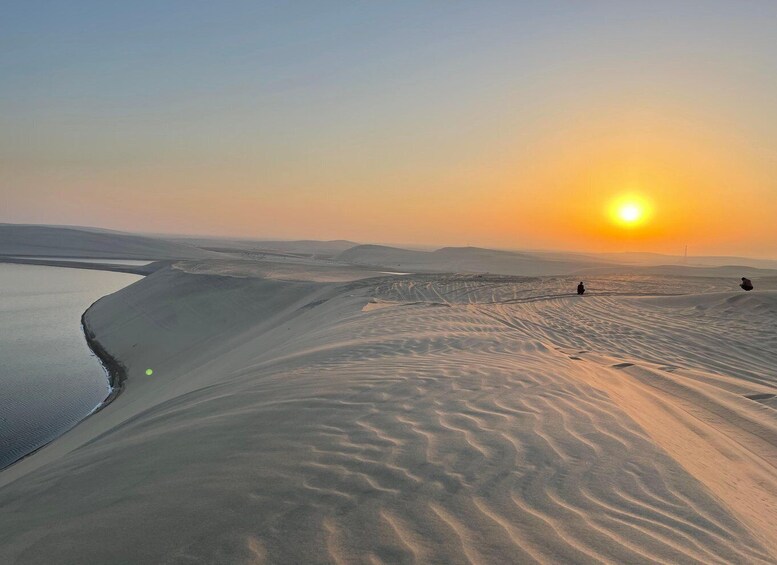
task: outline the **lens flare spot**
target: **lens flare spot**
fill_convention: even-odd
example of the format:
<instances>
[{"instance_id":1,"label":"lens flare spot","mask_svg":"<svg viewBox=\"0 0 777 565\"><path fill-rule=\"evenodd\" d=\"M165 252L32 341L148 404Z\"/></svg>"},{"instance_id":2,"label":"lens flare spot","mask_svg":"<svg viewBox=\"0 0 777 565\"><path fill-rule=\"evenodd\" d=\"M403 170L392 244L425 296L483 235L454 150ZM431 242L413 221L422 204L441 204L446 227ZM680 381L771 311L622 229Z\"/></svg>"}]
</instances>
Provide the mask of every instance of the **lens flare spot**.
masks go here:
<instances>
[{"instance_id":1,"label":"lens flare spot","mask_svg":"<svg viewBox=\"0 0 777 565\"><path fill-rule=\"evenodd\" d=\"M153 374L153 370L150 368L149 368L145 370L145 374L148 376L154 375Z\"/></svg>"}]
</instances>

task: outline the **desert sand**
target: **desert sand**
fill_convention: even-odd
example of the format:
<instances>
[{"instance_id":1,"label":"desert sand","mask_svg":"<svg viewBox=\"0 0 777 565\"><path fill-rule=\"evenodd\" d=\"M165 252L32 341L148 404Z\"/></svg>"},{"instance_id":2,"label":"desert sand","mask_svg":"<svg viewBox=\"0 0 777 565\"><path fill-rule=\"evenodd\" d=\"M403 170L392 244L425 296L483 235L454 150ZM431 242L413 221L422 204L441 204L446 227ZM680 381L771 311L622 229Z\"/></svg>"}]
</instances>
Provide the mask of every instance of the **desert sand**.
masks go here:
<instances>
[{"instance_id":1,"label":"desert sand","mask_svg":"<svg viewBox=\"0 0 777 565\"><path fill-rule=\"evenodd\" d=\"M589 296L571 296L576 279L462 274L383 275L359 266L213 260L179 261L92 305L83 319L101 345L124 366L128 378L118 399L45 448L0 473L0 563L775 563L777 554L777 291L730 292L716 279L702 279L682 297L660 280L603 279L589 283Z\"/></svg>"},{"instance_id":2,"label":"desert sand","mask_svg":"<svg viewBox=\"0 0 777 565\"><path fill-rule=\"evenodd\" d=\"M49 226L0 223L0 256L85 257L95 259L99 258L112 259L172 259L217 257L218 254L194 246L162 239L108 230L67 226Z\"/></svg>"}]
</instances>

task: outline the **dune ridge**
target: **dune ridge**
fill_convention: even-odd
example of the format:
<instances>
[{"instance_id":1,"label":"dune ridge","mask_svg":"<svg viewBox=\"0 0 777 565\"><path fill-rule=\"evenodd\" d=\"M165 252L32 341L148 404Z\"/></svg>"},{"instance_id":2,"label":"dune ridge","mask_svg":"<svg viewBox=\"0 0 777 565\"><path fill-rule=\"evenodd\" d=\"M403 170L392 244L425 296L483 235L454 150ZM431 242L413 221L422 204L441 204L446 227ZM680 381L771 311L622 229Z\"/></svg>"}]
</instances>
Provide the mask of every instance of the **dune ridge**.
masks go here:
<instances>
[{"instance_id":1,"label":"dune ridge","mask_svg":"<svg viewBox=\"0 0 777 565\"><path fill-rule=\"evenodd\" d=\"M13 224L0 224L0 255L18 256L67 257L77 257L117 259L202 259L219 256L218 254L182 243L128 233L80 227Z\"/></svg>"},{"instance_id":2,"label":"dune ridge","mask_svg":"<svg viewBox=\"0 0 777 565\"><path fill-rule=\"evenodd\" d=\"M505 277L415 275L363 279L359 272L335 277L302 269L247 271L243 266L204 268L185 263L158 271L97 303L85 314L99 342L128 368L126 390L117 401L29 459L0 474L0 561L25 563L141 562L470 563L774 563L775 410L751 397L774 392L776 293L650 298L618 295L618 280L609 292L578 299L559 294L566 281L534 281Z\"/></svg>"},{"instance_id":3,"label":"dune ridge","mask_svg":"<svg viewBox=\"0 0 777 565\"><path fill-rule=\"evenodd\" d=\"M335 257L339 261L351 264L422 273L492 273L515 276L552 276L573 274L586 277L613 275L655 275L709 277L777 277L777 270L773 261L731 257L694 257L688 258L646 254L590 254L555 252L522 252L469 247L446 247L431 251L413 250L381 245L368 244L352 246Z\"/></svg>"}]
</instances>

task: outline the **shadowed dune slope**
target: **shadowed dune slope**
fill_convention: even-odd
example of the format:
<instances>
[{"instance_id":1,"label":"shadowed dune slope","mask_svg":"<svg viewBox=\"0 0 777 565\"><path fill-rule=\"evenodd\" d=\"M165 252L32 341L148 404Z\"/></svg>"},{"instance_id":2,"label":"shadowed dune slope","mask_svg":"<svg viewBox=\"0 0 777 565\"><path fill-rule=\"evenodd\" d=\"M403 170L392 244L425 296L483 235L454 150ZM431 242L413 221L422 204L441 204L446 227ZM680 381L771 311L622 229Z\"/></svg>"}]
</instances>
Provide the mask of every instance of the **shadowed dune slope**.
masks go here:
<instances>
[{"instance_id":1,"label":"shadowed dune slope","mask_svg":"<svg viewBox=\"0 0 777 565\"><path fill-rule=\"evenodd\" d=\"M127 389L116 402L28 460L0 475L0 561L11 563L255 563L774 563L775 410L751 396L774 392L775 328L770 316L777 294L746 297L745 316L731 315L732 294L684 300L614 296L522 300L525 281L510 278L444 277L389 277L336 283L229 276L167 268L93 305L85 318L103 345L127 366ZM742 498L724 496L729 480L739 480ZM714 468L696 465L683 449L711 459ZM746 339L760 323L756 339Z\"/></svg>"},{"instance_id":2,"label":"shadowed dune slope","mask_svg":"<svg viewBox=\"0 0 777 565\"><path fill-rule=\"evenodd\" d=\"M160 239L104 230L94 230L85 228L7 224L0 224L0 255L59 257L115 258L128 259L200 259L219 255L193 246Z\"/></svg>"}]
</instances>

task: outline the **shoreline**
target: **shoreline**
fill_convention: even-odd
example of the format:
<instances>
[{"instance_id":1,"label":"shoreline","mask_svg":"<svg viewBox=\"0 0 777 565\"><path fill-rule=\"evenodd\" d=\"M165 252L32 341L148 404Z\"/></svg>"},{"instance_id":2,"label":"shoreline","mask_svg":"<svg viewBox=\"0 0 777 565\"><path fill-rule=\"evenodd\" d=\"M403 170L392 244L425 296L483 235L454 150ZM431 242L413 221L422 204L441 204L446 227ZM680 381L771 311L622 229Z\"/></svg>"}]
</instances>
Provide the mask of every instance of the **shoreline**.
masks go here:
<instances>
[{"instance_id":1,"label":"shoreline","mask_svg":"<svg viewBox=\"0 0 777 565\"><path fill-rule=\"evenodd\" d=\"M43 266L92 270L123 273L146 276L167 265L175 261L165 260L155 260L151 259L147 265L131 265L100 263L95 263L84 261L72 261L67 258L55 259L40 259L28 257L17 257L4 255L0 255L0 263Z\"/></svg>"},{"instance_id":2,"label":"shoreline","mask_svg":"<svg viewBox=\"0 0 777 565\"><path fill-rule=\"evenodd\" d=\"M77 425L93 415L97 413L114 401L122 393L127 377L127 369L118 359L109 353L102 345L89 325L86 319L86 315L93 306L104 297L101 297L87 308L83 313L81 317L81 326L88 348L97 358L107 375L110 388L110 392L103 401L99 404L83 419L79 421Z\"/></svg>"},{"instance_id":3,"label":"shoreline","mask_svg":"<svg viewBox=\"0 0 777 565\"><path fill-rule=\"evenodd\" d=\"M106 296L99 298L88 307L82 314L80 319L82 332L89 350L97 359L106 374L110 389L107 396L85 416L53 438L5 466L0 468L0 473L9 469L48 446L112 403L122 393L127 377L127 370L119 360L105 350L86 320L86 315L93 306Z\"/></svg>"}]
</instances>

